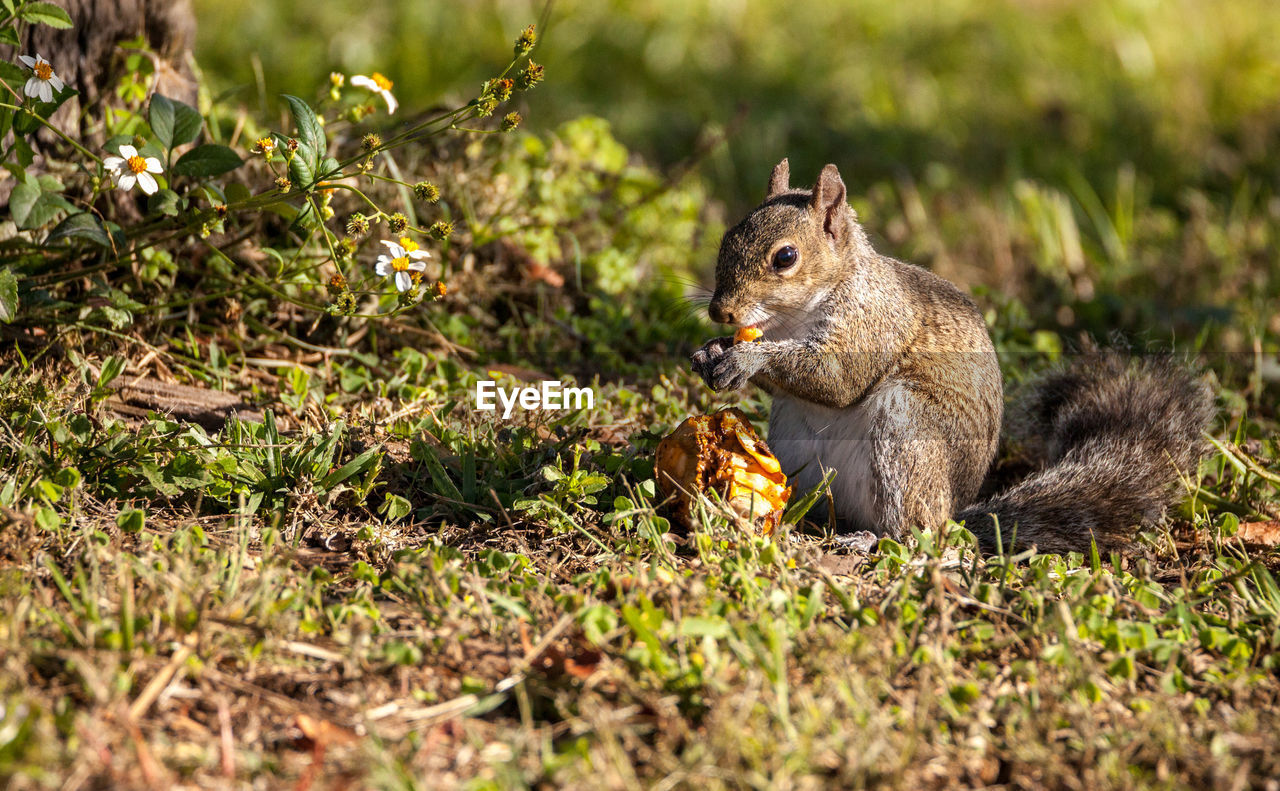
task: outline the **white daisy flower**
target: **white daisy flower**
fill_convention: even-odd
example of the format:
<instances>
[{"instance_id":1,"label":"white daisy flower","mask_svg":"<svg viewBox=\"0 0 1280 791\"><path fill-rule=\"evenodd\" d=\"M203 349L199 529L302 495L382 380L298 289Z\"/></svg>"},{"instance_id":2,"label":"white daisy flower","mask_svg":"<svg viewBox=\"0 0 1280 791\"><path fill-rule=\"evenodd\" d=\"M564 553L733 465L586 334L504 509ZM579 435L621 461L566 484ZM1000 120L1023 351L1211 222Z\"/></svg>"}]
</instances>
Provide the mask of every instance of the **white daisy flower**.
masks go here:
<instances>
[{"instance_id":1,"label":"white daisy flower","mask_svg":"<svg viewBox=\"0 0 1280 791\"><path fill-rule=\"evenodd\" d=\"M119 156L108 156L103 161L106 168L111 171L119 188L129 190L137 183L146 195L154 194L160 187L152 174L158 174L163 172L160 161L155 157L141 157L133 145L120 145Z\"/></svg>"},{"instance_id":2,"label":"white daisy flower","mask_svg":"<svg viewBox=\"0 0 1280 791\"><path fill-rule=\"evenodd\" d=\"M409 290L413 286L410 271L419 272L426 270L424 261L430 259L430 253L420 249L417 243L407 237L403 237L397 242L386 240L381 242L389 248L389 253L379 256L375 263L375 273L382 277L393 276L397 289L402 292Z\"/></svg>"},{"instance_id":3,"label":"white daisy flower","mask_svg":"<svg viewBox=\"0 0 1280 791\"><path fill-rule=\"evenodd\" d=\"M56 75L50 63L37 53L34 57L20 54L18 60L33 71L33 76L29 78L24 87L24 92L26 96L39 99L44 102L52 102L55 94L61 92L65 86L64 82Z\"/></svg>"},{"instance_id":4,"label":"white daisy flower","mask_svg":"<svg viewBox=\"0 0 1280 791\"><path fill-rule=\"evenodd\" d=\"M394 114L398 106L397 101L390 91L394 83L378 71L369 76L359 75L352 76L350 80L351 85L364 88L381 95L387 105L389 114Z\"/></svg>"}]
</instances>

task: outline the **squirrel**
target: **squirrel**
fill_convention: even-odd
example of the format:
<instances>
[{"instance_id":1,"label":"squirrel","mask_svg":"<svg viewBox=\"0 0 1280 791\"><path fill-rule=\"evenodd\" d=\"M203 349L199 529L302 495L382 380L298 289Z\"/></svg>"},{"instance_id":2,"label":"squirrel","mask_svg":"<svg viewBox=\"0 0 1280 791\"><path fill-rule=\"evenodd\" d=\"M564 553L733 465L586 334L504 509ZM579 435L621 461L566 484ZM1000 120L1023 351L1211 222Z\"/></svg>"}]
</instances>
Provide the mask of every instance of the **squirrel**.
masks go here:
<instances>
[{"instance_id":1,"label":"squirrel","mask_svg":"<svg viewBox=\"0 0 1280 791\"><path fill-rule=\"evenodd\" d=\"M714 338L692 354L693 368L714 391L731 391L752 383L772 394L767 442L799 489L814 487L834 468L830 490L841 529L899 538L913 526L936 529L950 517L966 525L986 553L1034 547L1043 552L1086 551L1094 540L1101 551L1131 549L1138 527L1158 521L1179 496L1181 475L1193 470L1205 451L1201 437L1213 416L1213 392L1190 371L1167 360L1130 360L1117 351L1093 351L1030 387L1009 423L1030 438L1042 469L986 502L974 503L998 449L1004 413L1003 380L993 344L978 306L952 283L924 269L875 252L847 199L846 187L835 165L825 165L813 190L791 189L788 159L773 169L764 202L725 234L719 251L709 315L715 322L764 331L759 341L735 343L732 337Z\"/></svg>"}]
</instances>

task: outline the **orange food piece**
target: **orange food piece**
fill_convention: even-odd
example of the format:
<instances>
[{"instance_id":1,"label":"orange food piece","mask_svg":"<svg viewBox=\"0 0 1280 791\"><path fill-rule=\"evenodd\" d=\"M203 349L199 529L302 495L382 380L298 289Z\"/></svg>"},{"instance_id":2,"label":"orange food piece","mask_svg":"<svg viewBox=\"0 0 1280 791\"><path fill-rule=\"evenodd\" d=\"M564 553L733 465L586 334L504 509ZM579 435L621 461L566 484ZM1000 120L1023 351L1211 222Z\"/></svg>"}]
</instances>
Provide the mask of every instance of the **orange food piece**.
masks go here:
<instances>
[{"instance_id":1,"label":"orange food piece","mask_svg":"<svg viewBox=\"0 0 1280 791\"><path fill-rule=\"evenodd\" d=\"M753 342L759 340L763 335L763 331L757 328L751 327L742 327L735 332L734 339L736 343L747 342Z\"/></svg>"},{"instance_id":2,"label":"orange food piece","mask_svg":"<svg viewBox=\"0 0 1280 791\"><path fill-rule=\"evenodd\" d=\"M655 476L662 495L673 499L676 520L687 526L693 524L695 504L699 498L714 492L741 526L768 535L778 526L791 491L777 459L738 409L729 408L713 414L689 417L658 444L655 460Z\"/></svg>"}]
</instances>

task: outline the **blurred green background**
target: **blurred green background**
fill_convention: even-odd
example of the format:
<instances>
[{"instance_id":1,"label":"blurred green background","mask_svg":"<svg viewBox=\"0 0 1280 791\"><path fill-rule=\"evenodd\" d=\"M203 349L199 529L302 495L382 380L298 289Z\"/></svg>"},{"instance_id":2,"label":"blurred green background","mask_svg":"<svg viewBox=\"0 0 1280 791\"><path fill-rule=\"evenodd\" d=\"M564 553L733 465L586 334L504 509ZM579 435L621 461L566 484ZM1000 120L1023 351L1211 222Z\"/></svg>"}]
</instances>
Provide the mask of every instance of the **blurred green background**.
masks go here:
<instances>
[{"instance_id":1,"label":"blurred green background","mask_svg":"<svg viewBox=\"0 0 1280 791\"><path fill-rule=\"evenodd\" d=\"M813 174L827 160L839 163L851 182L866 184L901 171L919 173L936 161L987 184L1025 173L1058 180L1079 169L1092 180L1107 181L1128 161L1152 180L1160 199L1172 201L1187 182L1219 188L1249 176L1272 187L1277 175L1268 158L1280 124L1280 5L1270 0L938 0L915 3L873 1L797 4L775 0L651 0L645 3L565 0L555 3L536 58L548 67L548 79L526 115L535 130L588 112L607 117L626 145L667 164L689 156L701 132L729 127L740 109L746 114L729 146L709 172L726 200L741 206L753 202L772 163L786 153L798 174ZM253 65L245 53L258 53L268 92L313 93L331 70L387 73L408 108L469 96L504 59L517 32L540 15L542 4L515 0L372 0L362 3L253 2L249 0L197 0L201 64L222 84L257 89Z\"/></svg>"},{"instance_id":2,"label":"blurred green background","mask_svg":"<svg viewBox=\"0 0 1280 791\"><path fill-rule=\"evenodd\" d=\"M1272 312L1280 203L1276 199L1280 134L1280 4L1270 0L869 0L823 3L733 0L565 0L553 4L534 58L547 67L547 81L525 99L526 128L538 133L586 113L604 116L625 146L661 166L696 159L695 171L732 218L759 199L771 165L790 156L794 181L808 184L826 161L839 164L863 219L888 252L925 264L960 282L1000 287L1053 314L1062 327L1200 326L1206 318L1234 316L1245 335L1280 331ZM515 0L372 0L360 4L195 0L200 24L198 60L213 84L252 105L285 91L311 97L324 88L330 70L389 75L407 113L441 102L466 101L507 59L515 34L544 11L540 3ZM695 156L722 133L728 141Z\"/></svg>"}]
</instances>

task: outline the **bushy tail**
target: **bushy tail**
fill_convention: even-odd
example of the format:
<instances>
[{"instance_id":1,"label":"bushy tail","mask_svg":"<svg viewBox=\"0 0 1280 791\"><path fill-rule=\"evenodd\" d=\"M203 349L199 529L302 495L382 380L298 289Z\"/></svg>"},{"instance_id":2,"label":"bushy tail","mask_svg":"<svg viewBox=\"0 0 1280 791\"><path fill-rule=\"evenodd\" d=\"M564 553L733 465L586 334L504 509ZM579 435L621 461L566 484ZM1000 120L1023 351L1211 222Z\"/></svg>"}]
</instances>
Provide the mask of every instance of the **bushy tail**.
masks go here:
<instances>
[{"instance_id":1,"label":"bushy tail","mask_svg":"<svg viewBox=\"0 0 1280 791\"><path fill-rule=\"evenodd\" d=\"M1214 414L1212 391L1189 371L1169 359L1130 360L1116 352L1092 352L1033 386L1020 405L1014 428L1033 434L1047 467L995 497L963 510L955 519L964 521L986 551L997 552L995 514L1005 551L1034 545L1043 552L1087 551L1094 539L1102 552L1130 547L1138 526L1158 521L1183 491L1180 475L1192 474L1204 451L1203 434Z\"/></svg>"}]
</instances>

